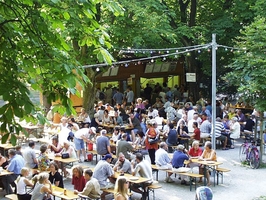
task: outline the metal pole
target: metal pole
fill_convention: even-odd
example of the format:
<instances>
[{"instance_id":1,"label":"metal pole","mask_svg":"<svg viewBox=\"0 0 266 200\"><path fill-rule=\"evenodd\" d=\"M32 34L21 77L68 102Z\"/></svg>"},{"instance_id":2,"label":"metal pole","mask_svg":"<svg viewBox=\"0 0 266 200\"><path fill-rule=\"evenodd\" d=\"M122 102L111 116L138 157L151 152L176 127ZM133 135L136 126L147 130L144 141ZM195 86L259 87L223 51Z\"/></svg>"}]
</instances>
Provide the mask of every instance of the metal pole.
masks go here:
<instances>
[{"instance_id":1,"label":"metal pole","mask_svg":"<svg viewBox=\"0 0 266 200\"><path fill-rule=\"evenodd\" d=\"M216 50L217 46L216 39L216 34L212 34L212 145L213 149L216 149L216 142L215 133L216 115Z\"/></svg>"}]
</instances>

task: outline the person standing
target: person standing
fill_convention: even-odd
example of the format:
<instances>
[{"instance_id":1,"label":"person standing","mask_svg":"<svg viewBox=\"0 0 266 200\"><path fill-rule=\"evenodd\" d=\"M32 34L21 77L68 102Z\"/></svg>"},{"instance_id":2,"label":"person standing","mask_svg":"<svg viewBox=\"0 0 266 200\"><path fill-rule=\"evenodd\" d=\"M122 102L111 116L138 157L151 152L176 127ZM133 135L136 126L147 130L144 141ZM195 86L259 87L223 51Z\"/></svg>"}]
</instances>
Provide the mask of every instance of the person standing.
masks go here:
<instances>
[{"instance_id":1,"label":"person standing","mask_svg":"<svg viewBox=\"0 0 266 200\"><path fill-rule=\"evenodd\" d=\"M124 96L119 90L118 88L116 91L116 92L113 97L114 104L122 104Z\"/></svg>"},{"instance_id":2,"label":"person standing","mask_svg":"<svg viewBox=\"0 0 266 200\"><path fill-rule=\"evenodd\" d=\"M20 174L21 173L21 169L24 167L25 163L24 158L21 156L16 154L16 151L13 149L9 149L8 151L8 155L10 159L10 162L8 166L7 167L7 171L12 172L14 173L6 176L3 176L2 178L2 182L4 187L6 191L6 194L12 194L14 193L10 185L15 186L15 182L14 182Z\"/></svg>"},{"instance_id":3,"label":"person standing","mask_svg":"<svg viewBox=\"0 0 266 200\"><path fill-rule=\"evenodd\" d=\"M134 100L134 92L133 92L131 87L129 86L128 86L126 95L127 103L128 106L132 105Z\"/></svg>"},{"instance_id":4,"label":"person standing","mask_svg":"<svg viewBox=\"0 0 266 200\"><path fill-rule=\"evenodd\" d=\"M85 162L89 161L86 159L86 155L84 141L87 141L89 137L90 128L83 128L81 129L80 129L74 133L74 141L75 147L77 151L77 156L79 160L79 162L82 162L81 157L81 153L83 154L84 160Z\"/></svg>"},{"instance_id":5,"label":"person standing","mask_svg":"<svg viewBox=\"0 0 266 200\"><path fill-rule=\"evenodd\" d=\"M155 152L158 148L158 142L156 142L152 144L149 141L149 139L156 139L158 137L157 134L156 130L155 130L151 121L148 121L147 123L147 127L148 129L146 133L146 138L145 143L146 147L148 150L149 155L151 162L151 164L155 164Z\"/></svg>"}]
</instances>

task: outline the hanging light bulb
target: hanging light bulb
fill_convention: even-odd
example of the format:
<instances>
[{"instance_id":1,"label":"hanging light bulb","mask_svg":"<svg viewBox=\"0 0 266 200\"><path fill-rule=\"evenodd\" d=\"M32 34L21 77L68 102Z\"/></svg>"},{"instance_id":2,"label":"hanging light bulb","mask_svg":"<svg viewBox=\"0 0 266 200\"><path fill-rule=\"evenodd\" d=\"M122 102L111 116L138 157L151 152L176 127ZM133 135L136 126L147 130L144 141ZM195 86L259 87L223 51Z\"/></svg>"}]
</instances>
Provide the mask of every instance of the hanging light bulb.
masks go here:
<instances>
[{"instance_id":1,"label":"hanging light bulb","mask_svg":"<svg viewBox=\"0 0 266 200\"><path fill-rule=\"evenodd\" d=\"M167 60L166 59L166 57L163 57L163 61Z\"/></svg>"},{"instance_id":2,"label":"hanging light bulb","mask_svg":"<svg viewBox=\"0 0 266 200\"><path fill-rule=\"evenodd\" d=\"M97 67L96 70L98 73L100 71L99 67Z\"/></svg>"},{"instance_id":3,"label":"hanging light bulb","mask_svg":"<svg viewBox=\"0 0 266 200\"><path fill-rule=\"evenodd\" d=\"M209 52L212 50L208 49L208 53Z\"/></svg>"},{"instance_id":4,"label":"hanging light bulb","mask_svg":"<svg viewBox=\"0 0 266 200\"><path fill-rule=\"evenodd\" d=\"M226 51L229 49L225 48L225 52Z\"/></svg>"},{"instance_id":5,"label":"hanging light bulb","mask_svg":"<svg viewBox=\"0 0 266 200\"><path fill-rule=\"evenodd\" d=\"M198 50L198 53L201 53L201 50Z\"/></svg>"},{"instance_id":6,"label":"hanging light bulb","mask_svg":"<svg viewBox=\"0 0 266 200\"><path fill-rule=\"evenodd\" d=\"M125 67L128 67L129 66L127 62L125 65Z\"/></svg>"},{"instance_id":7,"label":"hanging light bulb","mask_svg":"<svg viewBox=\"0 0 266 200\"><path fill-rule=\"evenodd\" d=\"M154 59L151 59L152 64L154 61Z\"/></svg>"},{"instance_id":8,"label":"hanging light bulb","mask_svg":"<svg viewBox=\"0 0 266 200\"><path fill-rule=\"evenodd\" d=\"M167 54L169 53L168 49L167 52L166 50Z\"/></svg>"},{"instance_id":9,"label":"hanging light bulb","mask_svg":"<svg viewBox=\"0 0 266 200\"><path fill-rule=\"evenodd\" d=\"M141 61L138 61L139 66L141 63Z\"/></svg>"},{"instance_id":10,"label":"hanging light bulb","mask_svg":"<svg viewBox=\"0 0 266 200\"><path fill-rule=\"evenodd\" d=\"M180 51L176 50L176 54L177 53Z\"/></svg>"}]
</instances>

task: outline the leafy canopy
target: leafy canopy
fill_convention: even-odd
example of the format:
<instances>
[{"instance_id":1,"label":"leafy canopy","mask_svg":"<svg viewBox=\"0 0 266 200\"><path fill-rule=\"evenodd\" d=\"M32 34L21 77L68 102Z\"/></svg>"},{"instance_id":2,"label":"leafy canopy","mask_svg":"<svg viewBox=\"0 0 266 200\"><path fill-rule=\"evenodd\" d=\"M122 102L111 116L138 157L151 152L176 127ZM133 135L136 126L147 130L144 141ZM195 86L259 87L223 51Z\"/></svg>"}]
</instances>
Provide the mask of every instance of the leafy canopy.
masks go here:
<instances>
[{"instance_id":1,"label":"leafy canopy","mask_svg":"<svg viewBox=\"0 0 266 200\"><path fill-rule=\"evenodd\" d=\"M111 46L109 36L103 26L99 25L97 20L98 8L111 10L117 16L122 10L120 5L110 0L96 0L92 1L80 0L13 0L9 1L4 0L0 2L0 74L1 78L0 83L0 94L6 103L0 109L1 132L6 133L3 138L4 142L8 137L9 133L9 127L13 125L15 134L21 130L17 118L35 123L39 122L44 123L45 119L39 110L32 102L29 97L30 92L29 88L41 92L47 99L51 103L59 100L61 104L55 108L62 113L73 113L72 103L67 95L68 92L79 95L75 87L78 82L81 86L90 81L84 73L83 65L90 62L91 56L97 57L100 62L111 62L112 58L108 51ZM83 47L91 48L90 55L88 55L88 51L81 54ZM14 134L11 138L11 143L16 143Z\"/></svg>"}]
</instances>

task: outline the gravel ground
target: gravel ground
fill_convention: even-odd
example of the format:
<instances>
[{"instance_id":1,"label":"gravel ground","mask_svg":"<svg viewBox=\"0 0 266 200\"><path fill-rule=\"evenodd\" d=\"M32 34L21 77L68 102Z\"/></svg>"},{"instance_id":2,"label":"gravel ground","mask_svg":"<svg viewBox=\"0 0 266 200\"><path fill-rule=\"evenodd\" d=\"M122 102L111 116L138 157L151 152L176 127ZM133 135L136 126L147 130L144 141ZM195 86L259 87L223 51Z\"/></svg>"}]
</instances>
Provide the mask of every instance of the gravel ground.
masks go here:
<instances>
[{"instance_id":1,"label":"gravel ground","mask_svg":"<svg viewBox=\"0 0 266 200\"><path fill-rule=\"evenodd\" d=\"M213 191L213 200L233 200L237 199L246 200L259 200L266 199L261 196L266 196L265 183L266 172L266 168L252 169L246 166L242 166L238 158L239 147L242 143L242 139L235 142L235 149L231 149L226 151L220 150L218 148L217 153L218 161L224 162L220 167L231 169L231 171L224 174L224 180L223 184L210 187ZM173 183L164 183L165 173L161 171L159 173L159 184L162 185L162 188L155 191L155 200L163 200L167 199L172 200L195 200L195 190L193 187L191 192L188 186L181 185L177 177L172 179L176 181ZM71 184L71 179L69 178L64 181L65 187L68 189L73 190L73 186ZM82 165L87 165L91 167L95 167L95 160L94 162L82 163ZM0 199L5 200L3 191L0 191ZM134 194L132 199L139 199L140 196L138 194ZM266 156L263 154L263 162L266 163ZM108 195L107 199L112 199L112 195ZM39 149L39 144L37 144L35 149ZM154 176L155 179L155 173Z\"/></svg>"}]
</instances>

